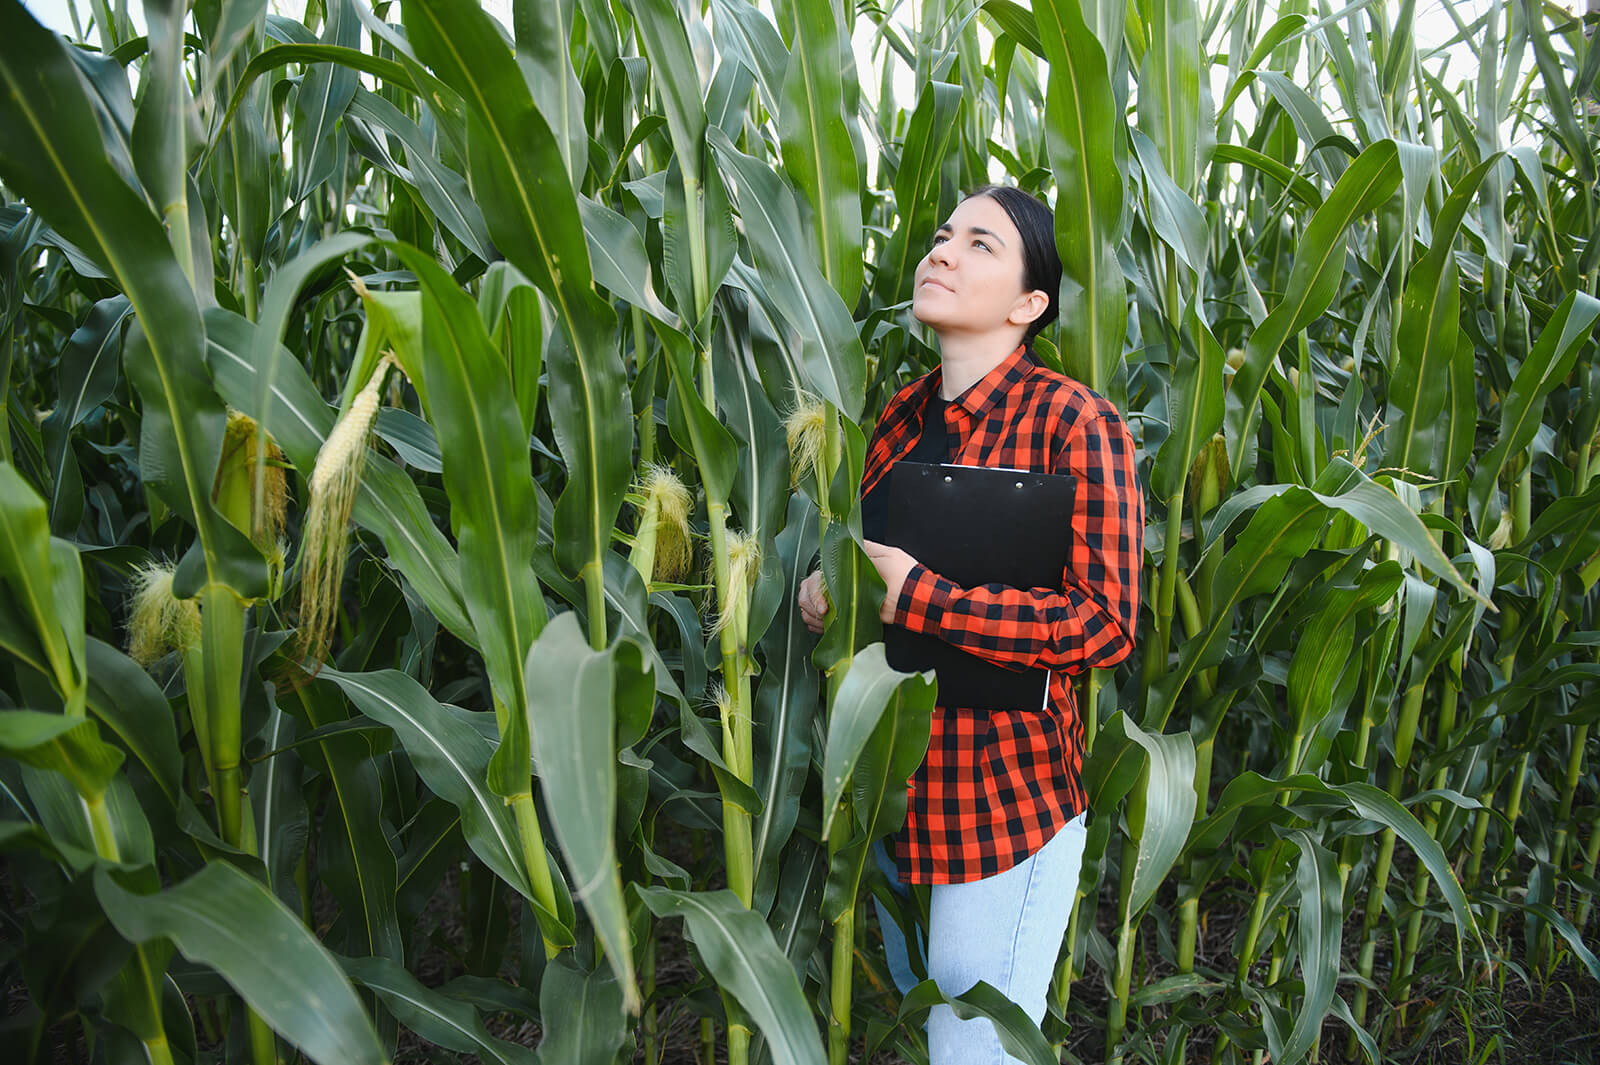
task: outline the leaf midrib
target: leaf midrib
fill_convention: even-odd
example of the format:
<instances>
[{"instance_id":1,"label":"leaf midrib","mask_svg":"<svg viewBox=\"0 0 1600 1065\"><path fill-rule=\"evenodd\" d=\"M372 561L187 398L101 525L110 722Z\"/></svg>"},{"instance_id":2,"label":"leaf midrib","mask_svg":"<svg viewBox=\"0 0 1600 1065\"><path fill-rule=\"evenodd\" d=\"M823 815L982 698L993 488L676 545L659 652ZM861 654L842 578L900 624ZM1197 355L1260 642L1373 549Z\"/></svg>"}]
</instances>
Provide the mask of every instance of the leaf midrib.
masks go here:
<instances>
[{"instance_id":1,"label":"leaf midrib","mask_svg":"<svg viewBox=\"0 0 1600 1065\"><path fill-rule=\"evenodd\" d=\"M29 99L13 76L9 64L0 63L0 74L9 85L11 97L28 123L45 155L51 161L57 179L72 199L82 220L109 261L141 323L152 319L139 309L144 302L139 295L143 287L123 268L119 246L108 242L96 216L91 212L80 189L38 120L37 112L29 104ZM184 424L172 406L171 377L163 353L166 330L151 331L145 328L144 333L156 371L162 382L162 395L166 403L183 472L185 487L195 514L195 524L209 577L215 555L213 533L207 510L208 502L193 470L193 453Z\"/></svg>"},{"instance_id":2,"label":"leaf midrib","mask_svg":"<svg viewBox=\"0 0 1600 1065\"><path fill-rule=\"evenodd\" d=\"M388 707L431 745L465 783L476 804L484 813L486 821L508 857L515 857L519 852L503 834L500 823L494 816L495 808L485 800L474 776L468 773L452 752L437 739L433 733L397 702L373 688L360 683L359 674L341 674L338 679L359 689ZM521 863L513 862L513 868Z\"/></svg>"}]
</instances>

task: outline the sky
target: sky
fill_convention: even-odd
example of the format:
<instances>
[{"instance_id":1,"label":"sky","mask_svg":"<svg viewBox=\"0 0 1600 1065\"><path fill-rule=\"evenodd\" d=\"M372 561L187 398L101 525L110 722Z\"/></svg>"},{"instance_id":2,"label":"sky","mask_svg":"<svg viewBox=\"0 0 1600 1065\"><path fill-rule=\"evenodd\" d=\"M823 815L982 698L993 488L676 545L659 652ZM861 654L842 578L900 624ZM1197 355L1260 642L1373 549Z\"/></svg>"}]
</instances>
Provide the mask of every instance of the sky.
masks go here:
<instances>
[{"instance_id":1,"label":"sky","mask_svg":"<svg viewBox=\"0 0 1600 1065\"><path fill-rule=\"evenodd\" d=\"M1489 6L1491 0L1417 0L1415 35L1418 48L1424 51L1443 45L1456 35L1455 24L1446 12L1446 4L1453 6L1459 19L1469 24ZM24 6L46 25L71 36L72 24L68 0L22 0ZM1476 52L1467 45L1457 44L1450 49L1449 82L1457 84L1474 76L1477 66ZM870 20L859 19L855 43L858 69L870 69L872 65L869 51L874 34ZM910 101L915 95L915 87L911 84L912 74L903 64L897 64L895 91L898 98ZM511 0L483 0L484 7L508 26L510 21ZM275 10L296 11L303 9L298 0L271 0ZM873 79L868 79L861 87L870 106L879 90ZM79 16L85 26L89 23L90 0L78 0ZM136 27L142 28L142 5L135 1L132 16ZM1218 99L1227 86L1213 85L1213 98ZM770 0L756 0L757 4L770 14ZM1394 5L1398 0L1377 0L1381 4ZM1204 8L1208 0L1200 0Z\"/></svg>"},{"instance_id":2,"label":"sky","mask_svg":"<svg viewBox=\"0 0 1600 1065\"><path fill-rule=\"evenodd\" d=\"M1455 34L1454 24L1445 12L1446 0L1420 0L1417 6L1416 35L1419 47L1430 48L1445 42ZM69 11L69 0L23 0L23 5L44 24L70 34L72 23ZM1487 7L1489 0L1454 0L1453 5L1463 21L1469 22ZM484 0L484 6L508 25L511 0ZM1452 70L1460 70L1474 58L1469 49L1462 49L1452 60ZM87 25L90 7L88 0L78 0L80 18ZM293 11L300 5L290 3L278 3L274 0L274 9ZM133 17L136 23L141 23L142 5L135 4ZM760 3L764 9L770 6L765 3Z\"/></svg>"}]
</instances>

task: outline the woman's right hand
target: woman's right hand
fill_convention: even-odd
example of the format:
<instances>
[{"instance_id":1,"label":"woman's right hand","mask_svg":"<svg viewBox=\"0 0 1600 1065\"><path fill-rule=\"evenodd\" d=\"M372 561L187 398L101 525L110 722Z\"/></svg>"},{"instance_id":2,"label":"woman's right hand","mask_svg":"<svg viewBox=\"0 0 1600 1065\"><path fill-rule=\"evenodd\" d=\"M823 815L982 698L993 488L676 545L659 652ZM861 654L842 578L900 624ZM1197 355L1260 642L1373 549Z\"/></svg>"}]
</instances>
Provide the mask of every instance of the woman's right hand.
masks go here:
<instances>
[{"instance_id":1,"label":"woman's right hand","mask_svg":"<svg viewBox=\"0 0 1600 1065\"><path fill-rule=\"evenodd\" d=\"M822 634L829 606L821 570L816 570L803 580L797 593L797 602L805 625L814 634Z\"/></svg>"}]
</instances>

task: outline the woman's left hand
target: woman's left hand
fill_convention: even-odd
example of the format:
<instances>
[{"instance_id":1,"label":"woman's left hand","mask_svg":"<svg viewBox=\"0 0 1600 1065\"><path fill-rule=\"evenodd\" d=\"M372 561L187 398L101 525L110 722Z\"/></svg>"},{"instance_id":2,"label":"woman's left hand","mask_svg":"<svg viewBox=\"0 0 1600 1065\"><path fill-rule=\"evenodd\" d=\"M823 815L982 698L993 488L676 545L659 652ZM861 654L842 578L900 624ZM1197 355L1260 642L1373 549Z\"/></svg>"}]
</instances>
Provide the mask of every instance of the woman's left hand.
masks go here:
<instances>
[{"instance_id":1,"label":"woman's left hand","mask_svg":"<svg viewBox=\"0 0 1600 1065\"><path fill-rule=\"evenodd\" d=\"M886 585L886 593L879 617L886 623L893 623L896 611L896 604L909 571L917 564L916 560L902 549L865 539L864 544L866 553Z\"/></svg>"}]
</instances>

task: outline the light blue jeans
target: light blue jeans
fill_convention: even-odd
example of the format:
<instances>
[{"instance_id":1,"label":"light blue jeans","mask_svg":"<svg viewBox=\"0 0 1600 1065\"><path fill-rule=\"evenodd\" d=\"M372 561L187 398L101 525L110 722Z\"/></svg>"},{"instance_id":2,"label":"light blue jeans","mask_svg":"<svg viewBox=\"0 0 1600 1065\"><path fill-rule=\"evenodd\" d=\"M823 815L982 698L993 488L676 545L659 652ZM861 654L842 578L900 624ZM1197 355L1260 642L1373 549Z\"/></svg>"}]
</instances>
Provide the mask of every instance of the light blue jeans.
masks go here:
<instances>
[{"instance_id":1,"label":"light blue jeans","mask_svg":"<svg viewBox=\"0 0 1600 1065\"><path fill-rule=\"evenodd\" d=\"M918 943L918 957L927 956L927 972L947 995L957 996L984 980L1021 1007L1037 1025L1043 1019L1049 985L1074 902L1086 837L1085 818L1080 814L1030 857L1000 874L969 883L931 886L927 951ZM930 1010L927 1026L931 1065L1008 1065L1019 1060L1004 1053L992 1024L985 1019L959 1021L947 1005ZM916 985L904 937L882 905L875 903L891 975L903 995ZM878 863L897 892L906 894L881 843L875 846Z\"/></svg>"}]
</instances>

